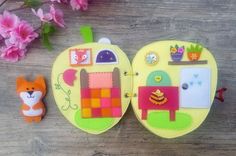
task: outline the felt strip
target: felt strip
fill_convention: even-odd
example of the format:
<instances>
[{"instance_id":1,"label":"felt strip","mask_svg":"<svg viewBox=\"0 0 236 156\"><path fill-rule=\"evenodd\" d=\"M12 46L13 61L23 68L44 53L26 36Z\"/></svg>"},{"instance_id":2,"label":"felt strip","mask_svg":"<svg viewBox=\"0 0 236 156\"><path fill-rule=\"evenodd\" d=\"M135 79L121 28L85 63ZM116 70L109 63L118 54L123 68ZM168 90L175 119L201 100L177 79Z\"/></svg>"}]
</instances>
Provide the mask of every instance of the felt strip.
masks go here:
<instances>
[{"instance_id":1,"label":"felt strip","mask_svg":"<svg viewBox=\"0 0 236 156\"><path fill-rule=\"evenodd\" d=\"M84 43L89 43L94 41L93 36L93 34L91 26L81 26L80 29L80 34L82 37L84 41Z\"/></svg>"},{"instance_id":2,"label":"felt strip","mask_svg":"<svg viewBox=\"0 0 236 156\"><path fill-rule=\"evenodd\" d=\"M114 68L112 75L113 84L113 88L114 87L120 88L120 73L118 68L116 68L118 67Z\"/></svg>"},{"instance_id":3,"label":"felt strip","mask_svg":"<svg viewBox=\"0 0 236 156\"><path fill-rule=\"evenodd\" d=\"M80 84L81 88L88 88L89 84L88 86L88 74L85 69L82 69L80 72Z\"/></svg>"},{"instance_id":4,"label":"felt strip","mask_svg":"<svg viewBox=\"0 0 236 156\"><path fill-rule=\"evenodd\" d=\"M174 62L170 61L169 60L168 65L195 65L202 64L206 64L209 62L206 60L202 60L200 61L172 61Z\"/></svg>"}]
</instances>

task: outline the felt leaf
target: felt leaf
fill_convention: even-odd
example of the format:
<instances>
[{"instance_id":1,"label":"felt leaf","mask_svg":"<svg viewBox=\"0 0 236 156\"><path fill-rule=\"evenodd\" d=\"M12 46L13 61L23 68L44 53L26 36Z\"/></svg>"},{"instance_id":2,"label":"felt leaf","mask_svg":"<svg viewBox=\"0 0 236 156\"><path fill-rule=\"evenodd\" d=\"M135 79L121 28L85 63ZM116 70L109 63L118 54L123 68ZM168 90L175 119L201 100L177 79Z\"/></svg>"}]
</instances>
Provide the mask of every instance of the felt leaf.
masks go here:
<instances>
[{"instance_id":1,"label":"felt leaf","mask_svg":"<svg viewBox=\"0 0 236 156\"><path fill-rule=\"evenodd\" d=\"M56 29L52 24L48 23L44 23L41 30L41 41L44 47L45 47L49 50L52 50L52 45L49 39L50 35L52 35L56 30Z\"/></svg>"},{"instance_id":2,"label":"felt leaf","mask_svg":"<svg viewBox=\"0 0 236 156\"><path fill-rule=\"evenodd\" d=\"M24 0L24 5L28 6L29 7L36 7L41 5L43 3L39 0Z\"/></svg>"},{"instance_id":3,"label":"felt leaf","mask_svg":"<svg viewBox=\"0 0 236 156\"><path fill-rule=\"evenodd\" d=\"M80 29L80 33L85 43L93 42L93 34L91 26L81 26Z\"/></svg>"}]
</instances>

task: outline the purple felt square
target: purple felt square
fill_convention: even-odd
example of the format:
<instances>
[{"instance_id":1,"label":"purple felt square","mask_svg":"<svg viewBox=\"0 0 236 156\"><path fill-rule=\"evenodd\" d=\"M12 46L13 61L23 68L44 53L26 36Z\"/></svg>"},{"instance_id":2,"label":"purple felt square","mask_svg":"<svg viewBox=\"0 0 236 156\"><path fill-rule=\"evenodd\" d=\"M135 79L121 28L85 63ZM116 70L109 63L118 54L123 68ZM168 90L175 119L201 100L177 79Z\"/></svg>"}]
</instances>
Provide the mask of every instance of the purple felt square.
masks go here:
<instances>
[{"instance_id":1,"label":"purple felt square","mask_svg":"<svg viewBox=\"0 0 236 156\"><path fill-rule=\"evenodd\" d=\"M81 91L81 98L90 98L90 89L88 88L82 88Z\"/></svg>"},{"instance_id":2,"label":"purple felt square","mask_svg":"<svg viewBox=\"0 0 236 156\"><path fill-rule=\"evenodd\" d=\"M109 98L102 98L101 101L101 107L104 108L111 107L111 99Z\"/></svg>"},{"instance_id":3,"label":"purple felt square","mask_svg":"<svg viewBox=\"0 0 236 156\"><path fill-rule=\"evenodd\" d=\"M121 92L120 89L121 88L111 88L111 97L114 98L120 98L121 93L119 92Z\"/></svg>"},{"instance_id":4,"label":"purple felt square","mask_svg":"<svg viewBox=\"0 0 236 156\"><path fill-rule=\"evenodd\" d=\"M101 117L102 116L101 113L101 109L99 108L93 108L92 111L92 117L96 118L97 117Z\"/></svg>"},{"instance_id":5,"label":"purple felt square","mask_svg":"<svg viewBox=\"0 0 236 156\"><path fill-rule=\"evenodd\" d=\"M112 116L115 117L121 117L122 115L122 113L121 108L112 108Z\"/></svg>"}]
</instances>

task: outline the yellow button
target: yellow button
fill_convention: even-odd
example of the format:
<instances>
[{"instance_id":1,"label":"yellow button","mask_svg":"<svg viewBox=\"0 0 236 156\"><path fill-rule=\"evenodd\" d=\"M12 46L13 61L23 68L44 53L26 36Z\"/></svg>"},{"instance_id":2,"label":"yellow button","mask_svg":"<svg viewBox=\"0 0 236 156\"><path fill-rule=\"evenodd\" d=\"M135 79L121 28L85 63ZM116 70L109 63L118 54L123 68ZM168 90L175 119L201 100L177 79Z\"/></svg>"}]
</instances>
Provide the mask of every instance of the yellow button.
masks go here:
<instances>
[{"instance_id":1,"label":"yellow button","mask_svg":"<svg viewBox=\"0 0 236 156\"><path fill-rule=\"evenodd\" d=\"M160 76L155 76L155 80L156 82L160 82L162 79L162 77Z\"/></svg>"}]
</instances>

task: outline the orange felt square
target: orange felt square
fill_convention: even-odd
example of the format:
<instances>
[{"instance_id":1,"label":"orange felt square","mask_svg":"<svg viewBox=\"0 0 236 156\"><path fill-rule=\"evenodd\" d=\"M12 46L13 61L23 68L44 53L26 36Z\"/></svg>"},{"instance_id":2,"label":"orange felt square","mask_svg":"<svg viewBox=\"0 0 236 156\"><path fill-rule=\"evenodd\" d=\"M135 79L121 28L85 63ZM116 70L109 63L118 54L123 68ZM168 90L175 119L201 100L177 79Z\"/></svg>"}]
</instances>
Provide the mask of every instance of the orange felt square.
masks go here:
<instances>
[{"instance_id":1,"label":"orange felt square","mask_svg":"<svg viewBox=\"0 0 236 156\"><path fill-rule=\"evenodd\" d=\"M111 92L110 89L101 89L101 97L104 98L102 97L106 98L109 98L111 96Z\"/></svg>"},{"instance_id":2,"label":"orange felt square","mask_svg":"<svg viewBox=\"0 0 236 156\"><path fill-rule=\"evenodd\" d=\"M92 116L91 113L91 109L87 108L83 108L85 109L82 109L82 118L90 118Z\"/></svg>"},{"instance_id":3,"label":"orange felt square","mask_svg":"<svg viewBox=\"0 0 236 156\"><path fill-rule=\"evenodd\" d=\"M87 99L85 98L81 100L81 107L84 108L90 108L90 99Z\"/></svg>"},{"instance_id":4,"label":"orange felt square","mask_svg":"<svg viewBox=\"0 0 236 156\"><path fill-rule=\"evenodd\" d=\"M111 109L109 108L103 108L102 111L102 117L111 117L112 115Z\"/></svg>"},{"instance_id":5,"label":"orange felt square","mask_svg":"<svg viewBox=\"0 0 236 156\"><path fill-rule=\"evenodd\" d=\"M92 89L91 88L90 93L91 96L89 97L94 98L100 98L100 93L101 89Z\"/></svg>"},{"instance_id":6,"label":"orange felt square","mask_svg":"<svg viewBox=\"0 0 236 156\"><path fill-rule=\"evenodd\" d=\"M100 99L96 98L92 98L91 101L91 107L93 108L97 108L101 107L101 104Z\"/></svg>"},{"instance_id":7,"label":"orange felt square","mask_svg":"<svg viewBox=\"0 0 236 156\"><path fill-rule=\"evenodd\" d=\"M120 107L121 106L121 102L120 98L112 98L112 107Z\"/></svg>"}]
</instances>

